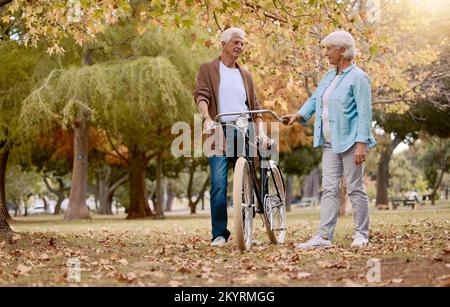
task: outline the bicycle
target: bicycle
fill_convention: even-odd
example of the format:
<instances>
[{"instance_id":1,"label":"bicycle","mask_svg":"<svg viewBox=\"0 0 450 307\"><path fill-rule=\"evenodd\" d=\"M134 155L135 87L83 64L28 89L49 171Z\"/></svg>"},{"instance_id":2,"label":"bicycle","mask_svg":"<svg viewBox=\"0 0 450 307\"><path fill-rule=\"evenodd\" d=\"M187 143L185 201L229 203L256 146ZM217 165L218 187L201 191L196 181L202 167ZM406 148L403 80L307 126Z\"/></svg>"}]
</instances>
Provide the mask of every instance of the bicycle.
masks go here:
<instances>
[{"instance_id":1,"label":"bicycle","mask_svg":"<svg viewBox=\"0 0 450 307\"><path fill-rule=\"evenodd\" d=\"M267 233L271 242L275 244L282 244L285 240L287 228L286 221L286 203L285 186L283 178L279 168L275 161L269 159L267 151L261 154L264 149L260 148L259 140L255 143L251 142L249 135L249 125L248 116L253 113L266 113L270 114L279 121L283 121L275 113L269 110L254 110L256 111L234 112L230 112L218 114L214 120L217 126L232 126L242 133L244 137L243 148L235 164L233 182L234 237L239 249L244 250L250 250L252 246L253 220L257 212L261 216ZM255 171L255 164L252 158L248 156L246 148L253 146L256 150L259 163L260 187L258 187ZM219 124L217 122L222 116L239 115L233 125L229 123ZM210 126L207 130L213 129ZM271 150L270 146L267 150Z\"/></svg>"}]
</instances>

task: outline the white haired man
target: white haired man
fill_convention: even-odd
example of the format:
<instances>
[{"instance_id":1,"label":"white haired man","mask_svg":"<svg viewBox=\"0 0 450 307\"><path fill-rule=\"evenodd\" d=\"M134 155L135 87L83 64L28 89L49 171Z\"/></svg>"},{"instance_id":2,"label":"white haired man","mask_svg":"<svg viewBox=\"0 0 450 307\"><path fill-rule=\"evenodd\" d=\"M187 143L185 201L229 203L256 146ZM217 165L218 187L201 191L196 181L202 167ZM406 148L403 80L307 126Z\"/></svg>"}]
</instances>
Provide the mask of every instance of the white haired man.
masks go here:
<instances>
[{"instance_id":1,"label":"white haired man","mask_svg":"<svg viewBox=\"0 0 450 307\"><path fill-rule=\"evenodd\" d=\"M220 38L222 49L221 55L212 61L201 65L197 77L196 87L194 93L194 99L198 109L202 116L204 129L206 130L215 125L213 121L217 114L227 112L238 112L261 109L257 99L251 74L236 62L243 51L245 35L244 31L238 28L230 28L223 31ZM223 152L226 149L214 143L211 147L212 151L207 154L211 172L211 183L210 196L212 231L212 246L223 246L231 235L227 228L227 176L229 164L235 162L235 155ZM268 137L263 133L262 124L262 116L254 113L250 119L256 124L256 133L262 140L264 147L269 141ZM222 122L234 122L237 116L226 116L221 118ZM232 137L233 140L238 137L234 131L232 135L227 137L227 145ZM224 131L226 135L229 131Z\"/></svg>"},{"instance_id":2,"label":"white haired man","mask_svg":"<svg viewBox=\"0 0 450 307\"><path fill-rule=\"evenodd\" d=\"M335 68L327 72L323 77L314 93L301 108L298 112L284 117L286 124L291 125L297 121L304 123L310 119L315 112L316 116L314 127L314 147L321 146L323 151L322 162L322 193L320 213L320 224L317 234L305 243L297 244L296 248L305 249L317 247L330 247L336 225L339 207L339 180L343 174L346 181L348 194L354 210L354 219L355 235L351 246L358 247L368 244L369 226L369 212L368 199L363 182L364 166L367 150L376 144L371 132L372 119L371 104L371 89L369 77L358 67L353 63L356 53L355 42L351 34L345 31L337 31L328 35L321 43L326 47L325 55Z\"/></svg>"}]
</instances>

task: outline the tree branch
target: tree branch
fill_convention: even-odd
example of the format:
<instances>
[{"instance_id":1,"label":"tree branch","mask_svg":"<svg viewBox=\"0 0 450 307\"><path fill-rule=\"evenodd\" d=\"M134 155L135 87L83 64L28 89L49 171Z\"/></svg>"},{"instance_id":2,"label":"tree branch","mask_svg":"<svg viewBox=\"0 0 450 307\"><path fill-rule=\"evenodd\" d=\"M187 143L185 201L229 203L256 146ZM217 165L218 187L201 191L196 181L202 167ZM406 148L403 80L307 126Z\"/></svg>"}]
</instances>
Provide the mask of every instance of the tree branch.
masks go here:
<instances>
[{"instance_id":1,"label":"tree branch","mask_svg":"<svg viewBox=\"0 0 450 307\"><path fill-rule=\"evenodd\" d=\"M51 187L47 180L48 178L45 174L43 177L43 180L47 188L51 193L56 194L57 194L57 191Z\"/></svg>"},{"instance_id":2,"label":"tree branch","mask_svg":"<svg viewBox=\"0 0 450 307\"><path fill-rule=\"evenodd\" d=\"M4 6L13 1L14 0L0 0L0 8Z\"/></svg>"},{"instance_id":3,"label":"tree branch","mask_svg":"<svg viewBox=\"0 0 450 307\"><path fill-rule=\"evenodd\" d=\"M194 204L196 207L198 203L203 196L205 192L209 182L209 176L205 181L201 190L199 194L199 195L194 203Z\"/></svg>"},{"instance_id":4,"label":"tree branch","mask_svg":"<svg viewBox=\"0 0 450 307\"><path fill-rule=\"evenodd\" d=\"M222 28L219 23L216 15L215 11L213 11L213 15L215 22L217 26L220 30L222 32L223 32Z\"/></svg>"},{"instance_id":5,"label":"tree branch","mask_svg":"<svg viewBox=\"0 0 450 307\"><path fill-rule=\"evenodd\" d=\"M266 17L279 22L287 24L287 20L273 14L269 13L265 11L264 10L263 15ZM244 4L252 9L256 11L263 9L262 7L258 5L254 5L250 3L247 1L245 1Z\"/></svg>"},{"instance_id":6,"label":"tree branch","mask_svg":"<svg viewBox=\"0 0 450 307\"><path fill-rule=\"evenodd\" d=\"M129 174L127 174L118 179L113 185L112 184L108 190L108 194L111 195L119 186L123 184L129 180Z\"/></svg>"},{"instance_id":7,"label":"tree branch","mask_svg":"<svg viewBox=\"0 0 450 307\"><path fill-rule=\"evenodd\" d=\"M114 144L107 130L105 130L105 133L109 142L113 149L123 161L127 164L129 164L129 160L122 155L118 150Z\"/></svg>"}]
</instances>

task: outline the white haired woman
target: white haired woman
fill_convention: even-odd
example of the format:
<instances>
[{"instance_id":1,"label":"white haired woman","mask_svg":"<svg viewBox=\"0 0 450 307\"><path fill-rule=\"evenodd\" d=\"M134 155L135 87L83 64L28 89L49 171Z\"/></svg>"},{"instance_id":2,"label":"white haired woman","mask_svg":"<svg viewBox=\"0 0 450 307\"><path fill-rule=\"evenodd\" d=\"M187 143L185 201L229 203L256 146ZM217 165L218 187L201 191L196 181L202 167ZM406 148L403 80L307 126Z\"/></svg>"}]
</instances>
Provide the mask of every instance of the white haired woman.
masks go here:
<instances>
[{"instance_id":1,"label":"white haired woman","mask_svg":"<svg viewBox=\"0 0 450 307\"><path fill-rule=\"evenodd\" d=\"M323 77L314 93L301 108L298 112L284 117L284 123L290 125L297 121L304 123L310 119L315 112L316 116L314 127L314 147L321 146L323 151L322 162L322 194L320 210L320 224L317 234L305 243L299 244L295 247L302 249L331 246L339 209L339 181L342 175L345 177L348 195L353 206L355 235L351 246L358 247L368 244L369 224L369 210L367 194L363 183L364 163L368 149L376 145L371 132L372 117L371 106L371 90L370 81L367 75L353 63L356 53L355 42L351 34L345 31L337 31L328 35L321 43L326 47L325 55L335 68L327 72Z\"/></svg>"}]
</instances>

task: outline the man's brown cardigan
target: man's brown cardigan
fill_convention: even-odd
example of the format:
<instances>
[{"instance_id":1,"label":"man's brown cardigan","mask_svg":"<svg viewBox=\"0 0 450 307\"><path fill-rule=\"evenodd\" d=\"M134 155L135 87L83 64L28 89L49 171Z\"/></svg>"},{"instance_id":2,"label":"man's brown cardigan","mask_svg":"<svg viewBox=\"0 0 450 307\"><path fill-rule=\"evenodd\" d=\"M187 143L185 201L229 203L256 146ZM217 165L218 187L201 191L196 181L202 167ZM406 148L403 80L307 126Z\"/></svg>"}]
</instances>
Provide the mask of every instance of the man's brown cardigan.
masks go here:
<instances>
[{"instance_id":1,"label":"man's brown cardigan","mask_svg":"<svg viewBox=\"0 0 450 307\"><path fill-rule=\"evenodd\" d=\"M220 57L210 62L205 63L201 65L197 76L197 80L194 96L197 107L200 101L205 101L208 106L209 115L213 121L218 113L218 106L219 90L220 76L219 69ZM255 90L251 74L245 69L236 63L237 67L239 70L243 79L245 88L247 95L247 99L246 103L250 110L257 110L261 109L255 93ZM262 117L261 113L251 117L254 121L256 117Z\"/></svg>"}]
</instances>

